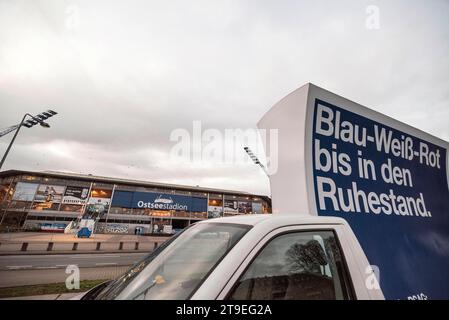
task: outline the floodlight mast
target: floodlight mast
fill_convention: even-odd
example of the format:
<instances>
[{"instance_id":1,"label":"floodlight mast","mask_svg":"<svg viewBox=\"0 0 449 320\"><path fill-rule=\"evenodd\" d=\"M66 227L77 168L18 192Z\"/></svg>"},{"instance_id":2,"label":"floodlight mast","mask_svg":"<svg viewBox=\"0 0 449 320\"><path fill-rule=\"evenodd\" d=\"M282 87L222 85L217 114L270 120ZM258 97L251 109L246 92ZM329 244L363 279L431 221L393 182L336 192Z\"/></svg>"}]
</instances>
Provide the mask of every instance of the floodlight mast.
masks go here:
<instances>
[{"instance_id":1,"label":"floodlight mast","mask_svg":"<svg viewBox=\"0 0 449 320\"><path fill-rule=\"evenodd\" d=\"M48 110L41 113L36 116L32 116L31 114L27 113L24 115L20 124L12 126L6 129L0 133L0 137L9 133L15 130L15 133L9 145L8 146L6 151L1 160L0 165L0 169L1 169L12 146L22 126L29 128L33 127L35 125L39 124L45 128L50 128L50 126L45 120L57 114L58 113L52 110ZM26 121L27 116L31 118Z\"/></svg>"},{"instance_id":2,"label":"floodlight mast","mask_svg":"<svg viewBox=\"0 0 449 320\"><path fill-rule=\"evenodd\" d=\"M257 157L251 150L249 147L244 147L245 152L246 152L253 162L257 165L261 167L265 174L269 177L268 171L265 167L260 161Z\"/></svg>"}]
</instances>

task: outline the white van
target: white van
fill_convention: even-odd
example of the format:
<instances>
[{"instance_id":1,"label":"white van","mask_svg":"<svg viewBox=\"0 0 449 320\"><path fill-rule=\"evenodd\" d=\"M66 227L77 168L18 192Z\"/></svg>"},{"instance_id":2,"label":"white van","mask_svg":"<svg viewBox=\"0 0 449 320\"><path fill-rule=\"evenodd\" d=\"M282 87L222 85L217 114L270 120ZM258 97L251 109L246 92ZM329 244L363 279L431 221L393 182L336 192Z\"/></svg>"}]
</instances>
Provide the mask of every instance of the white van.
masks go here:
<instances>
[{"instance_id":1,"label":"white van","mask_svg":"<svg viewBox=\"0 0 449 320\"><path fill-rule=\"evenodd\" d=\"M112 299L141 300L152 299L261 300L302 299L383 299L384 297L366 257L350 227L343 219L332 217L318 217L294 215L249 215L207 220L195 224L173 237L116 280L101 285L86 293L81 299Z\"/></svg>"}]
</instances>

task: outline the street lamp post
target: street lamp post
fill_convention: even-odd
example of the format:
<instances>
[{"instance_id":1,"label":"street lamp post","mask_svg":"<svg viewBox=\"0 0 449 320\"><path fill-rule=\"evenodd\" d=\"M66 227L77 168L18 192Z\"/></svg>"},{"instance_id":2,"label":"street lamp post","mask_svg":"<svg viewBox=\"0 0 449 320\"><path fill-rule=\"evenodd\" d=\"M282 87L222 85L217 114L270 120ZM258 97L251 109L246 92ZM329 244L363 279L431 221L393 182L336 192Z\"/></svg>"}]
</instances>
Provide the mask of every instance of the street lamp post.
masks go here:
<instances>
[{"instance_id":1,"label":"street lamp post","mask_svg":"<svg viewBox=\"0 0 449 320\"><path fill-rule=\"evenodd\" d=\"M43 112L36 116L32 116L31 114L27 113L23 116L21 123L18 125L16 129L13 137L4 154L2 159L0 163L0 169L1 169L12 146L22 126L24 126L28 128L30 128L35 125L39 124L43 127L48 128L51 126L43 120L45 120L52 116L57 114L55 111L49 110L45 112ZM32 118L26 121L25 121L28 115L28 117Z\"/></svg>"}]
</instances>

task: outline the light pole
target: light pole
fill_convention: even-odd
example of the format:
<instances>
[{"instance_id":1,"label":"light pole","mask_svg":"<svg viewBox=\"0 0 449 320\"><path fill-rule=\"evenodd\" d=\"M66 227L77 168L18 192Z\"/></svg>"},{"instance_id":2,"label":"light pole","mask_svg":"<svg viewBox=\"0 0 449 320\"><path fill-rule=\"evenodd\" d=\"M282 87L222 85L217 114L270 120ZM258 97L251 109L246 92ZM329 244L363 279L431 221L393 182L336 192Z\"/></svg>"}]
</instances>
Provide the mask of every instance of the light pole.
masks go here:
<instances>
[{"instance_id":1,"label":"light pole","mask_svg":"<svg viewBox=\"0 0 449 320\"><path fill-rule=\"evenodd\" d=\"M15 130L15 133L10 143L7 148L3 157L0 163L0 169L1 169L12 146L22 126L29 128L33 127L35 125L39 124L43 127L48 128L51 126L43 120L45 120L57 114L57 112L51 110L47 110L47 111L41 113L36 116L33 116L28 113L26 113L23 117L21 122L17 127ZM27 116L31 118L31 119L26 120Z\"/></svg>"}]
</instances>

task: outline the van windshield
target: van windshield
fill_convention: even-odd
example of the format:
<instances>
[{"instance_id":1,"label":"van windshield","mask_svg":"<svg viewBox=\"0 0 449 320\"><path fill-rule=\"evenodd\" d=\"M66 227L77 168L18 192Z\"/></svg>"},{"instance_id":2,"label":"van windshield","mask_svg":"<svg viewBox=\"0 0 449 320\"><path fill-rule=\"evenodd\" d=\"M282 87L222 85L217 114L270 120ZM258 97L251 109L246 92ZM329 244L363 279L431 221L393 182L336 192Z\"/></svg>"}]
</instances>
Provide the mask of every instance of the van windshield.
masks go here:
<instances>
[{"instance_id":1,"label":"van windshield","mask_svg":"<svg viewBox=\"0 0 449 320\"><path fill-rule=\"evenodd\" d=\"M169 240L104 289L97 295L95 299L125 299L129 300L170 299L177 299L182 300L190 298L203 281L218 263L243 236L251 227L246 225L223 223L200 223L190 227Z\"/></svg>"}]
</instances>

